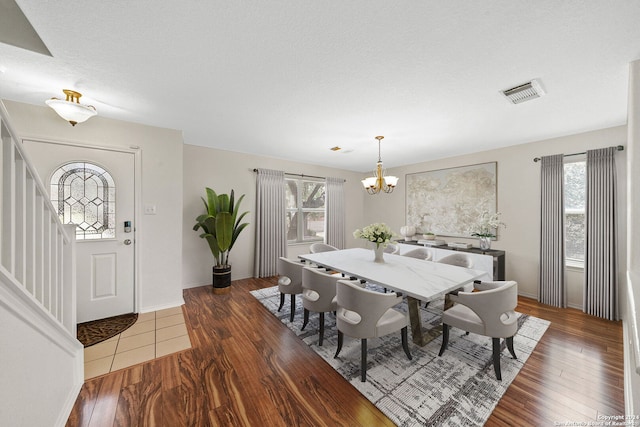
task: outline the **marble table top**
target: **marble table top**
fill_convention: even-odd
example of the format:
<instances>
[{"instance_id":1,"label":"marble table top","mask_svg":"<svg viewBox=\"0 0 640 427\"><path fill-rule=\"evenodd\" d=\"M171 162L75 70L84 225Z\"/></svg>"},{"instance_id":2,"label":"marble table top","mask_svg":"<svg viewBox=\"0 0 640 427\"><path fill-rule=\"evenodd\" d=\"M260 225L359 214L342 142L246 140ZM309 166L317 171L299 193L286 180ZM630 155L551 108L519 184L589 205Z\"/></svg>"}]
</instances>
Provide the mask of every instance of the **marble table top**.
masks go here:
<instances>
[{"instance_id":1,"label":"marble table top","mask_svg":"<svg viewBox=\"0 0 640 427\"><path fill-rule=\"evenodd\" d=\"M370 249L354 248L342 250L300 255L299 258L334 270L381 286L424 301L429 301L461 287L485 275L482 271L392 254L384 254L385 263L374 262L374 251Z\"/></svg>"}]
</instances>

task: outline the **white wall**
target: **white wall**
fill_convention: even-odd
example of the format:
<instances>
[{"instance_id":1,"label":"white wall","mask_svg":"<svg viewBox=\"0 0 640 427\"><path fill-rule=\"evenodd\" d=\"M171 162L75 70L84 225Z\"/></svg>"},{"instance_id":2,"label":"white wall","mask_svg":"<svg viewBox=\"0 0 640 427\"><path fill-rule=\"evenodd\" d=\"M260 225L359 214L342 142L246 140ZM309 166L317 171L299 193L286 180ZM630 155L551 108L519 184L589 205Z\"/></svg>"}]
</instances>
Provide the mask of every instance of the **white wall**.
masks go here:
<instances>
[{"instance_id":1,"label":"white wall","mask_svg":"<svg viewBox=\"0 0 640 427\"><path fill-rule=\"evenodd\" d=\"M182 238L182 187L183 173L182 152L183 140L181 131L148 126L103 118L98 116L74 127L62 119L50 108L9 101L3 101L8 111L12 125L20 138L70 142L92 146L126 147L137 146L141 149L142 167L141 196L137 202L139 210L145 204L156 204L157 215L140 215L136 235L139 256L138 265L138 296L137 308L142 312L150 311L182 304L182 267L181 260Z\"/></svg>"},{"instance_id":2,"label":"white wall","mask_svg":"<svg viewBox=\"0 0 640 427\"><path fill-rule=\"evenodd\" d=\"M0 353L0 363L2 367L0 371L0 426L64 426L83 382L83 346L60 328L53 325L30 306L12 297L3 289L0 293L0 333L2 349Z\"/></svg>"},{"instance_id":3,"label":"white wall","mask_svg":"<svg viewBox=\"0 0 640 427\"><path fill-rule=\"evenodd\" d=\"M213 263L213 258L206 242L199 237L199 233L192 230L196 217L205 211L201 199L207 186L219 193L229 193L233 188L237 199L240 195L245 194L240 210L250 212L246 219L250 225L242 232L230 254L232 266L232 280L254 276L254 260L256 175L253 171L254 167L279 170L291 173L327 177L345 178L346 216L346 245L351 248L357 243L351 234L354 230L362 226L362 206L365 195L360 182L361 174L348 171L271 158L219 150L184 144L184 163L183 262L183 285L189 287L211 284L211 270ZM288 248L287 256L293 258L299 254L308 253L308 245L295 245Z\"/></svg>"},{"instance_id":4,"label":"white wall","mask_svg":"<svg viewBox=\"0 0 640 427\"><path fill-rule=\"evenodd\" d=\"M401 180L393 193L366 197L364 205L365 223L380 221L387 222L397 233L405 222L406 214L405 192L406 174L496 161L498 178L497 189L498 208L507 227L500 230L499 240L492 242L492 248L506 250L506 278L518 281L520 295L537 297L539 258L540 208L540 163L533 162L533 158L553 154L582 152L588 149L627 144L626 125L601 130L455 157L430 161L388 170L388 174L399 176ZM626 264L626 151L616 153L616 163L618 174L620 273L620 287L624 286ZM582 307L582 271L567 270L567 278L570 286L569 303L573 306ZM459 238L444 238L449 241L466 241L477 246L477 241Z\"/></svg>"}]
</instances>

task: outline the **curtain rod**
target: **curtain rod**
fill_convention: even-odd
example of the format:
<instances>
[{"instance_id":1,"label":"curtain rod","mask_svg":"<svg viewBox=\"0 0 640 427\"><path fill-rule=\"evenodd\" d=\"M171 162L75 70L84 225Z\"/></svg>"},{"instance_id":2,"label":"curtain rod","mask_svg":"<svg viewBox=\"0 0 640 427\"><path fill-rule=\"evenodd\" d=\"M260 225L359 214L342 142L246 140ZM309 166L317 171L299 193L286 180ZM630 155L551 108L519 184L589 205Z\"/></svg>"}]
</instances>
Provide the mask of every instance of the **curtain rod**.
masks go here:
<instances>
[{"instance_id":1,"label":"curtain rod","mask_svg":"<svg viewBox=\"0 0 640 427\"><path fill-rule=\"evenodd\" d=\"M566 157L580 155L586 154L586 151L584 152L575 153L563 155L563 157ZM615 148L619 151L623 151L625 146L619 145L611 148ZM532 160L535 162L537 162L541 160L541 158L539 157L537 157Z\"/></svg>"},{"instance_id":2,"label":"curtain rod","mask_svg":"<svg viewBox=\"0 0 640 427\"><path fill-rule=\"evenodd\" d=\"M311 175L299 174L285 172L284 174L287 175L291 176L295 176L303 178L307 178L326 179L326 177L316 176ZM259 169L255 168L254 167L253 172L257 172L258 170ZM343 181L346 182L346 180Z\"/></svg>"}]
</instances>

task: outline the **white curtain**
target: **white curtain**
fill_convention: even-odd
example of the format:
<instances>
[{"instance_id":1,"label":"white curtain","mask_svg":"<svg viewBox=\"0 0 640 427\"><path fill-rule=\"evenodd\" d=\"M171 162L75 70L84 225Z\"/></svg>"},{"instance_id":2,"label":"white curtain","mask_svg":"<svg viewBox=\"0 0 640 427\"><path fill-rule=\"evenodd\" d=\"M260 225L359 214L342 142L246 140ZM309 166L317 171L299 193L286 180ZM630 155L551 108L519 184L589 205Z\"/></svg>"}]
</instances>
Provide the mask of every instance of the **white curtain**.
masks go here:
<instances>
[{"instance_id":1,"label":"white curtain","mask_svg":"<svg viewBox=\"0 0 640 427\"><path fill-rule=\"evenodd\" d=\"M586 178L586 234L585 275L585 286L583 310L589 314L611 320L619 320L618 304L617 251L616 192L616 169L614 155L616 151L615 147L587 151Z\"/></svg>"},{"instance_id":2,"label":"white curtain","mask_svg":"<svg viewBox=\"0 0 640 427\"><path fill-rule=\"evenodd\" d=\"M326 212L325 217L326 243L343 250L345 246L345 207L344 184L344 180L339 178L334 178L328 177L326 180L326 188L325 192L326 196Z\"/></svg>"},{"instance_id":3,"label":"white curtain","mask_svg":"<svg viewBox=\"0 0 640 427\"><path fill-rule=\"evenodd\" d=\"M277 274L277 260L282 256L286 256L287 243L286 236L286 204L284 172L265 169L257 169L256 206L256 241L254 277L269 277Z\"/></svg>"},{"instance_id":4,"label":"white curtain","mask_svg":"<svg viewBox=\"0 0 640 427\"><path fill-rule=\"evenodd\" d=\"M541 157L541 228L540 251L540 268L539 301L546 304L558 307L566 307L565 266L564 237L564 219L563 186L564 177L563 154Z\"/></svg>"}]
</instances>

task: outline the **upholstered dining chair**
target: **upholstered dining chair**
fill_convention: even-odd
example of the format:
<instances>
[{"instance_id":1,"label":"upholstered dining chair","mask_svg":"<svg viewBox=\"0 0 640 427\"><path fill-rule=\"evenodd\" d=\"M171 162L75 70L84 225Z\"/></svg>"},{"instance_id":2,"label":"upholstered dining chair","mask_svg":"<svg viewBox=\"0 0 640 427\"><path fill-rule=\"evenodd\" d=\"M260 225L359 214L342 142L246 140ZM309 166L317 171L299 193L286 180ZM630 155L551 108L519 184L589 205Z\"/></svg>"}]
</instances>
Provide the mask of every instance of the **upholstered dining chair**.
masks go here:
<instances>
[{"instance_id":1,"label":"upholstered dining chair","mask_svg":"<svg viewBox=\"0 0 640 427\"><path fill-rule=\"evenodd\" d=\"M403 298L393 293L383 293L365 289L350 281L338 280L336 285L337 305L336 320L338 332L338 341L337 348L334 358L337 358L342 348L344 336L345 334L352 337L361 339L361 381L366 382L367 360L367 339L386 335L394 332L401 331L402 346L409 360L413 359L408 346L407 328L409 321L407 314L391 308L401 302Z\"/></svg>"},{"instance_id":2,"label":"upholstered dining chair","mask_svg":"<svg viewBox=\"0 0 640 427\"><path fill-rule=\"evenodd\" d=\"M337 311L336 282L342 277L311 267L305 267L302 271L302 301L304 310L303 324L300 330L304 330L309 320L309 313L314 312L319 313L319 338L318 345L322 347L324 336L324 327L325 313L329 312L333 312ZM365 286L358 281L353 282L361 287Z\"/></svg>"},{"instance_id":3,"label":"upholstered dining chair","mask_svg":"<svg viewBox=\"0 0 640 427\"><path fill-rule=\"evenodd\" d=\"M278 311L281 311L285 300L285 295L289 294L291 297L291 304L290 321L293 322L296 304L295 301L296 295L302 293L302 270L305 265L301 262L290 260L284 257L280 257L277 264L277 269L279 276L278 283L278 287L280 294L280 303Z\"/></svg>"},{"instance_id":4,"label":"upholstered dining chair","mask_svg":"<svg viewBox=\"0 0 640 427\"><path fill-rule=\"evenodd\" d=\"M442 317L443 326L442 343L439 356L443 354L447 347L451 327L455 327L465 331L491 337L492 341L493 365L497 380L501 380L500 356L501 352L501 338L505 338L506 345L514 359L517 359L513 344L513 338L518 329L517 318L515 311L517 304L517 282L513 281L478 281L474 283L476 292L460 292L449 295L451 299L458 304L444 311Z\"/></svg>"},{"instance_id":5,"label":"upholstered dining chair","mask_svg":"<svg viewBox=\"0 0 640 427\"><path fill-rule=\"evenodd\" d=\"M384 251L386 253L395 254L399 253L400 249L399 245L391 243L390 243L385 246Z\"/></svg>"},{"instance_id":6,"label":"upholstered dining chair","mask_svg":"<svg viewBox=\"0 0 640 427\"><path fill-rule=\"evenodd\" d=\"M339 249L331 245L324 243L318 242L312 244L309 249L310 253L318 253L338 250Z\"/></svg>"},{"instance_id":7,"label":"upholstered dining chair","mask_svg":"<svg viewBox=\"0 0 640 427\"><path fill-rule=\"evenodd\" d=\"M472 258L466 254L462 253L455 253L444 257L436 261L437 262L467 268L473 268L474 264ZM473 289L473 284L468 284L470 285L465 285L462 289L467 292L471 292Z\"/></svg>"},{"instance_id":8,"label":"upholstered dining chair","mask_svg":"<svg viewBox=\"0 0 640 427\"><path fill-rule=\"evenodd\" d=\"M431 252L427 249L423 247L421 247L409 251L401 255L403 256L415 258L425 260L431 260L432 256Z\"/></svg>"},{"instance_id":9,"label":"upholstered dining chair","mask_svg":"<svg viewBox=\"0 0 640 427\"><path fill-rule=\"evenodd\" d=\"M452 265L468 268L473 268L473 260L467 254L461 253L456 253L449 255L437 260L437 262Z\"/></svg>"}]
</instances>

